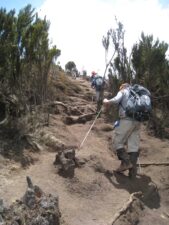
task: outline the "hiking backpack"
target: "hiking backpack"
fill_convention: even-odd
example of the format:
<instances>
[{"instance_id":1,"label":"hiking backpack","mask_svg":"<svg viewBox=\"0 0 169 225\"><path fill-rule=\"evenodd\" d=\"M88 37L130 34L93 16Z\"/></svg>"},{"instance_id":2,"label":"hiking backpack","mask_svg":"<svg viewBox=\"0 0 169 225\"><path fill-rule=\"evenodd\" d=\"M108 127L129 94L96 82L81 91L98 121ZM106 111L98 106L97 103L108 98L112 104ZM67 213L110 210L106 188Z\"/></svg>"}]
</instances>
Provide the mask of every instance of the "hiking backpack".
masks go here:
<instances>
[{"instance_id":1,"label":"hiking backpack","mask_svg":"<svg viewBox=\"0 0 169 225\"><path fill-rule=\"evenodd\" d=\"M103 79L100 75L99 77L96 77L95 80L95 84L96 88L98 91L101 90L103 83Z\"/></svg>"},{"instance_id":2,"label":"hiking backpack","mask_svg":"<svg viewBox=\"0 0 169 225\"><path fill-rule=\"evenodd\" d=\"M126 116L133 118L140 122L149 120L151 111L152 109L150 95L151 97L149 90L142 86L137 84L134 85L130 87L130 91L129 98L127 102L126 109L125 107Z\"/></svg>"}]
</instances>

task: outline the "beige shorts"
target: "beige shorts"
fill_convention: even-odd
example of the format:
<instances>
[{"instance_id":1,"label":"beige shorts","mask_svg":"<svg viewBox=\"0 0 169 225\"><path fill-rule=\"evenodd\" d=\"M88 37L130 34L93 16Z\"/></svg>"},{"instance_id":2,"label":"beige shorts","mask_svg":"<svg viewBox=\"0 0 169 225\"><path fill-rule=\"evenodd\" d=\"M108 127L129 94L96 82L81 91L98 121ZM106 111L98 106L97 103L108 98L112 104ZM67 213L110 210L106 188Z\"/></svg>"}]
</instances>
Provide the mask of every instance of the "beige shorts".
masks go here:
<instances>
[{"instance_id":1,"label":"beige shorts","mask_svg":"<svg viewBox=\"0 0 169 225\"><path fill-rule=\"evenodd\" d=\"M139 148L140 140L140 122L128 119L122 119L120 120L120 124L119 126L115 128L113 135L113 148L116 152L117 149L124 148L126 147L127 152L138 152Z\"/></svg>"}]
</instances>

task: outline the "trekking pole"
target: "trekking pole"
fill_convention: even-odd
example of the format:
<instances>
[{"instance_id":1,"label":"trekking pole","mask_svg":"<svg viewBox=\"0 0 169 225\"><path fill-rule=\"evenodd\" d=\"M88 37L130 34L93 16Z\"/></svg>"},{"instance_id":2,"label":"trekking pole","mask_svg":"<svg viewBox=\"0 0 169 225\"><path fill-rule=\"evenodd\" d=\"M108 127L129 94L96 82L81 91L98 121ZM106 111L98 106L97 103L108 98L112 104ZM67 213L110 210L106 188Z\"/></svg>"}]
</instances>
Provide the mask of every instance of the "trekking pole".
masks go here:
<instances>
[{"instance_id":1,"label":"trekking pole","mask_svg":"<svg viewBox=\"0 0 169 225\"><path fill-rule=\"evenodd\" d=\"M79 151L80 149L84 143L91 130L95 123L97 119L101 112L102 109L102 107L96 116L95 119L92 124L85 136L79 147Z\"/></svg>"},{"instance_id":2,"label":"trekking pole","mask_svg":"<svg viewBox=\"0 0 169 225\"><path fill-rule=\"evenodd\" d=\"M79 147L79 151L80 149L84 143L84 142L89 134L96 121L98 117L101 112L102 106L96 117L93 123L86 134L84 138ZM107 57L105 56L106 67L104 72L103 79L104 82L105 78L108 67L110 64L114 56L115 52L114 53L109 62L108 64L107 61ZM102 97L104 94L104 87L102 90ZM114 127L113 130L115 127L114 125Z\"/></svg>"}]
</instances>

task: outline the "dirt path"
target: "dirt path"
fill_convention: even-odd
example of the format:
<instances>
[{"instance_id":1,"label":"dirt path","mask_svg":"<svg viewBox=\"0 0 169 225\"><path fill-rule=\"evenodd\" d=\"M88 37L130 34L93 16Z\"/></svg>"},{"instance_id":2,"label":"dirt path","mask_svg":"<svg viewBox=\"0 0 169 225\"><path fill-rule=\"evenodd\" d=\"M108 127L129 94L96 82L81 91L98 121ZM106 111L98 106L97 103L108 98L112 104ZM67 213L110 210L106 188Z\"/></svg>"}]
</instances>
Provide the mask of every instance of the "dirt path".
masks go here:
<instances>
[{"instance_id":1,"label":"dirt path","mask_svg":"<svg viewBox=\"0 0 169 225\"><path fill-rule=\"evenodd\" d=\"M122 175L104 174L105 170L113 171L119 163L115 157L113 157L109 149L109 140L113 131L105 131L103 128L105 125L104 117L100 117L97 121L93 129L81 149L76 152L76 156L80 159L85 161L84 166L75 170L75 174L73 178L66 178L59 176L56 169L53 164L55 158L56 152L43 151L35 155L39 160L27 169L23 169L20 165L15 162L0 158L0 198L3 198L6 204L9 204L17 199L22 197L26 187L26 176L30 176L33 182L43 189L44 192L53 194L59 196L60 209L65 222L70 225L101 225L110 224L114 215L123 205L128 199L130 194L140 190L148 196L144 201L145 205L154 210L159 216L168 211L169 203L168 199L169 191L169 180L168 167L155 167L153 166L142 168L143 175L140 174L135 182L128 179L127 174ZM158 161L168 162L169 158L169 142L161 140L148 136L143 127L142 131L141 148L142 150L140 160L141 162ZM64 127L64 129L60 130L60 136L64 139L68 140L71 144L79 145L90 127L93 121L90 121L84 124L76 124ZM61 125L61 121L58 121L58 116L52 116L51 122L51 130L55 135L55 128L57 131L57 126ZM90 89L89 83L81 80L75 80L85 89ZM156 184L157 190L152 192L150 187L152 182ZM76 103L80 105L81 100L76 97ZM92 102L85 102L92 105Z\"/></svg>"},{"instance_id":2,"label":"dirt path","mask_svg":"<svg viewBox=\"0 0 169 225\"><path fill-rule=\"evenodd\" d=\"M69 224L75 225L82 224L103 224L107 223L111 220L112 216L124 203L128 195L127 191L115 189L106 177L101 173L96 173L93 169L100 165L100 156L104 151L98 151L97 146L100 145L102 150L105 144L99 144L92 148L92 153L89 155L90 143L94 137L94 135L88 139L85 147L76 155L78 155L89 160L89 164L80 169L76 169L74 178L71 179L62 177L58 175L53 163L56 153L43 152L39 156L39 161L28 169L24 170L16 163L11 164L6 168L4 168L4 172L8 172L1 181L1 197L9 204L13 201L22 197L26 187L26 176L30 176L33 182L37 184L47 193L58 194L60 201L60 207L65 220L69 221ZM71 132L75 131L77 128L76 126L71 128ZM120 193L121 199L116 198ZM96 150L97 154L93 154ZM104 207L102 206L104 201Z\"/></svg>"}]
</instances>

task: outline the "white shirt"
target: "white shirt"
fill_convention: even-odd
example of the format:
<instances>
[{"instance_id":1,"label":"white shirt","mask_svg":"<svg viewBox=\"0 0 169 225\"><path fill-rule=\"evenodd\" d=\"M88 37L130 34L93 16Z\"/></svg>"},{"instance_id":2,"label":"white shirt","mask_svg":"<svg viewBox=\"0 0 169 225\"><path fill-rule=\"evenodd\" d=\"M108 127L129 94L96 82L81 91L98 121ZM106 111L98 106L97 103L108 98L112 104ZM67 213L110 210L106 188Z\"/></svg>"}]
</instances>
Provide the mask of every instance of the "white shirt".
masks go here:
<instances>
[{"instance_id":1,"label":"white shirt","mask_svg":"<svg viewBox=\"0 0 169 225\"><path fill-rule=\"evenodd\" d=\"M107 101L111 103L119 104L119 117L122 118L126 117L125 110L129 96L130 92L129 87L128 87L124 89L123 89L118 92L116 96L109 100Z\"/></svg>"}]
</instances>

